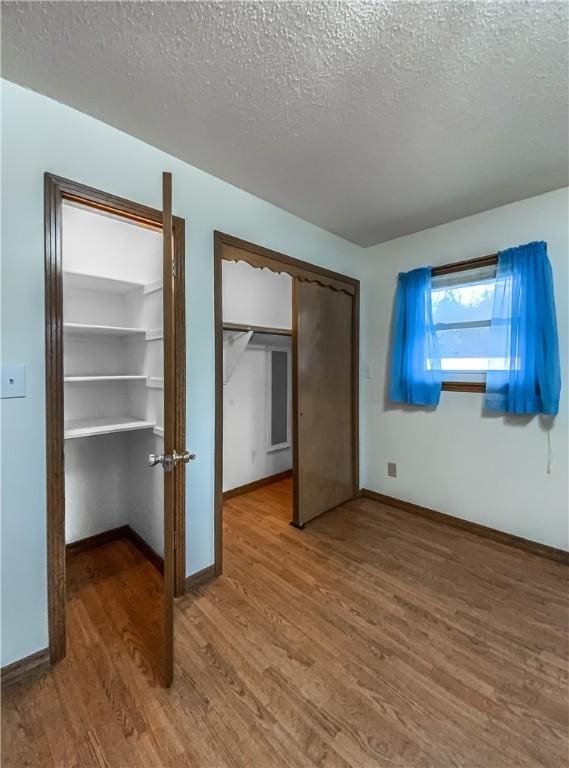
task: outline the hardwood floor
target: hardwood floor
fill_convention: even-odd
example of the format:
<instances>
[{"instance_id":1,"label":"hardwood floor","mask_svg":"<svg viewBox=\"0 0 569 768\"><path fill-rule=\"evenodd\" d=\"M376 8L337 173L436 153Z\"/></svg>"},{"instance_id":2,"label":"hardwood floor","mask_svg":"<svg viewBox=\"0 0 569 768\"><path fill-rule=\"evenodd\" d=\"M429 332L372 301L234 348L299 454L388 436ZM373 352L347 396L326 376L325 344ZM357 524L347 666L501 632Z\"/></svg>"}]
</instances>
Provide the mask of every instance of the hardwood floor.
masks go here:
<instances>
[{"instance_id":1,"label":"hardwood floor","mask_svg":"<svg viewBox=\"0 0 569 768\"><path fill-rule=\"evenodd\" d=\"M173 766L267 768L303 766L514 768L520 766L567 766L569 745L568 678L568 570L565 566L364 499L352 502L312 522L303 532L290 527L290 480L229 500L225 506L225 575L178 601L175 611L176 663L174 688L159 688L147 662L157 639L152 615L148 617L149 639L141 643L133 629L145 614L146 599L160 588L159 574L128 541L108 544L70 568L69 655L58 667L5 689L2 704L2 766L107 766L111 768Z\"/></svg>"}]
</instances>

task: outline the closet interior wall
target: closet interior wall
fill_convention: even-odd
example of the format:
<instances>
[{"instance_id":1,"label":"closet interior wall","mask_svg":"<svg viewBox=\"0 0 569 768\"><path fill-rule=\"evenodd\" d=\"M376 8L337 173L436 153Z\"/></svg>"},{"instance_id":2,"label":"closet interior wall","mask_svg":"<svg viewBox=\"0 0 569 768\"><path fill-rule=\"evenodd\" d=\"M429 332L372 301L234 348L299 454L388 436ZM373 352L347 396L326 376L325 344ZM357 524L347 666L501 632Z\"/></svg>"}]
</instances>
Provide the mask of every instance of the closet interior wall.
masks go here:
<instances>
[{"instance_id":1,"label":"closet interior wall","mask_svg":"<svg viewBox=\"0 0 569 768\"><path fill-rule=\"evenodd\" d=\"M65 201L62 222L64 351L64 400L66 544L127 524L159 555L163 555L163 474L147 468L148 454L162 452L163 413L162 254L162 233L118 217Z\"/></svg>"},{"instance_id":2,"label":"closet interior wall","mask_svg":"<svg viewBox=\"0 0 569 768\"><path fill-rule=\"evenodd\" d=\"M234 367L230 364L228 372L228 350L246 331L224 330L223 437L223 491L227 491L270 476L292 469L292 380L291 357L292 309L292 279L288 274L255 268L244 262L222 261L223 321L230 329L232 325L279 329L288 332L283 334L253 333ZM271 447L271 363L273 353L287 352L288 367L287 384L289 446Z\"/></svg>"}]
</instances>

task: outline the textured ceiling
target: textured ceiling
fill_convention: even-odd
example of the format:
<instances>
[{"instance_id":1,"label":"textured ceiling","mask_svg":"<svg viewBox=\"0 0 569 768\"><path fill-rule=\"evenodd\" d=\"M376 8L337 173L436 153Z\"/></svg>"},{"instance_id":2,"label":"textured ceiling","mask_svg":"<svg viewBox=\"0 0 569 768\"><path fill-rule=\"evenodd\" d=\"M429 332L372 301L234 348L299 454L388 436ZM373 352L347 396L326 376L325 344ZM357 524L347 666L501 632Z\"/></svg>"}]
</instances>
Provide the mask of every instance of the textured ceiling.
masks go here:
<instances>
[{"instance_id":1,"label":"textured ceiling","mask_svg":"<svg viewBox=\"0 0 569 768\"><path fill-rule=\"evenodd\" d=\"M475 2L91 2L13 2L2 4L2 76L84 111L354 242L368 245L565 185L568 179L567 30L569 4L552 0L524 2Z\"/></svg>"}]
</instances>

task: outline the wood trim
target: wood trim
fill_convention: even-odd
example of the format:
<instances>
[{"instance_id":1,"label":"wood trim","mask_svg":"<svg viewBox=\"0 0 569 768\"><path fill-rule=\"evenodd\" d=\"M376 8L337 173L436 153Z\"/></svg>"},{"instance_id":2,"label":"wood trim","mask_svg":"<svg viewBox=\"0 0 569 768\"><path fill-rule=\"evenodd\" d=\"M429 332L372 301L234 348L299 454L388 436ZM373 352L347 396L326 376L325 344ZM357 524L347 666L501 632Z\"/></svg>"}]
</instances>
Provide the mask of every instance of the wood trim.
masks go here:
<instances>
[{"instance_id":1,"label":"wood trim","mask_svg":"<svg viewBox=\"0 0 569 768\"><path fill-rule=\"evenodd\" d=\"M50 659L52 664L64 658L66 651L66 596L63 408L62 249L62 201L68 200L131 220L155 230L162 230L162 211L102 191L74 181L46 172L44 176L45 284L46 443L48 631ZM185 359L185 291L184 275L185 253L185 222L183 218L173 216L174 249L177 273L181 278L177 281L175 298L176 352L176 443L182 450L185 446L186 394ZM176 594L185 591L185 493L184 470L178 470L176 493L175 572Z\"/></svg>"},{"instance_id":2,"label":"wood trim","mask_svg":"<svg viewBox=\"0 0 569 768\"><path fill-rule=\"evenodd\" d=\"M82 552L108 543L123 538L129 538L129 525L124 525L98 533L70 543L66 544L66 555L71 555L78 554Z\"/></svg>"},{"instance_id":3,"label":"wood trim","mask_svg":"<svg viewBox=\"0 0 569 768\"><path fill-rule=\"evenodd\" d=\"M163 326L164 332L163 347L164 391L164 456L173 456L178 448L176 441L176 386L175 371L176 361L175 338L175 311L174 307L175 289L172 207L172 174L165 171L162 175L163 288ZM175 464L168 472L164 466L164 518L163 522L164 538L163 604L162 686L170 687L173 680L173 604L175 588L175 567L174 563L175 553L174 531L175 527L176 479L178 468Z\"/></svg>"},{"instance_id":4,"label":"wood trim","mask_svg":"<svg viewBox=\"0 0 569 768\"><path fill-rule=\"evenodd\" d=\"M186 592L190 592L214 579L217 576L215 564L212 564L187 577L185 581L185 588Z\"/></svg>"},{"instance_id":5,"label":"wood trim","mask_svg":"<svg viewBox=\"0 0 569 768\"><path fill-rule=\"evenodd\" d=\"M32 673L40 673L46 671L50 668L50 655L48 647L43 649L28 656L18 660L1 668L0 672L1 684L3 688L18 682Z\"/></svg>"},{"instance_id":6,"label":"wood trim","mask_svg":"<svg viewBox=\"0 0 569 768\"><path fill-rule=\"evenodd\" d=\"M161 211L97 189L51 173L45 173L46 177L49 177L52 183L67 200L75 202L126 218L141 224L150 226L154 229L162 229L162 220Z\"/></svg>"},{"instance_id":7,"label":"wood trim","mask_svg":"<svg viewBox=\"0 0 569 768\"><path fill-rule=\"evenodd\" d=\"M215 230L214 237L224 245L224 260L235 261L244 261L257 268L266 268L279 273L284 272L295 278L316 282L321 285L346 292L353 295L359 285L358 280L286 255Z\"/></svg>"},{"instance_id":8,"label":"wood trim","mask_svg":"<svg viewBox=\"0 0 569 768\"><path fill-rule=\"evenodd\" d=\"M162 575L164 572L164 558L156 552L131 526L126 525L125 537L138 548L141 553L148 559Z\"/></svg>"},{"instance_id":9,"label":"wood trim","mask_svg":"<svg viewBox=\"0 0 569 768\"><path fill-rule=\"evenodd\" d=\"M353 454L352 458L353 466L353 497L356 498L359 492L359 368L360 364L359 359L360 329L360 287L358 282L352 302L352 386L353 390L352 397L352 425L354 438L353 439Z\"/></svg>"},{"instance_id":10,"label":"wood trim","mask_svg":"<svg viewBox=\"0 0 569 768\"><path fill-rule=\"evenodd\" d=\"M214 232L214 321L215 365L215 389L214 472L214 565L216 577L223 572L223 492L222 488L223 478L223 330L222 269L224 240L218 232Z\"/></svg>"},{"instance_id":11,"label":"wood trim","mask_svg":"<svg viewBox=\"0 0 569 768\"><path fill-rule=\"evenodd\" d=\"M472 259L459 261L438 266L432 268L431 273L432 276L439 276L472 269L495 265L498 261L498 254L494 253Z\"/></svg>"},{"instance_id":12,"label":"wood trim","mask_svg":"<svg viewBox=\"0 0 569 768\"><path fill-rule=\"evenodd\" d=\"M65 612L66 590L64 502L64 420L63 397L63 303L61 217L62 189L54 178L46 174L44 180L45 274L45 307L46 433L47 556L48 566L47 582L48 590L48 626L50 661L54 664L66 655L66 619Z\"/></svg>"},{"instance_id":13,"label":"wood trim","mask_svg":"<svg viewBox=\"0 0 569 768\"><path fill-rule=\"evenodd\" d=\"M265 326L250 325L234 323L223 323L223 331L242 331L246 332L251 331L255 333L261 333L275 335L292 336L292 330L290 329L276 328Z\"/></svg>"},{"instance_id":14,"label":"wood trim","mask_svg":"<svg viewBox=\"0 0 569 768\"><path fill-rule=\"evenodd\" d=\"M487 539L564 564L569 565L569 552L536 542L477 523L466 520L371 490L367 489L361 489L360 496L412 514L421 516L439 524L444 524Z\"/></svg>"},{"instance_id":15,"label":"wood trim","mask_svg":"<svg viewBox=\"0 0 569 768\"><path fill-rule=\"evenodd\" d=\"M443 391L463 392L478 393L486 393L486 384L483 382L460 382L444 381L441 387Z\"/></svg>"},{"instance_id":16,"label":"wood trim","mask_svg":"<svg viewBox=\"0 0 569 768\"><path fill-rule=\"evenodd\" d=\"M298 362L298 298L297 294L298 286L298 280L292 279L292 342L291 346L292 360L292 446L293 468L293 481L292 514L290 524L301 529L305 526L300 525L299 507L300 503L299 468L299 409L298 376L299 369Z\"/></svg>"},{"instance_id":17,"label":"wood trim","mask_svg":"<svg viewBox=\"0 0 569 768\"><path fill-rule=\"evenodd\" d=\"M187 385L186 376L186 346L185 267L185 219L173 217L174 260L176 273L174 302L175 366L176 373L175 384L175 444L180 454L186 449L186 418ZM177 466L175 483L174 534L174 597L185 595L186 551L186 465L182 464Z\"/></svg>"},{"instance_id":18,"label":"wood trim","mask_svg":"<svg viewBox=\"0 0 569 768\"><path fill-rule=\"evenodd\" d=\"M263 487L292 477L293 475L293 470L289 469L248 483L223 492L223 501L245 494Z\"/></svg>"}]
</instances>

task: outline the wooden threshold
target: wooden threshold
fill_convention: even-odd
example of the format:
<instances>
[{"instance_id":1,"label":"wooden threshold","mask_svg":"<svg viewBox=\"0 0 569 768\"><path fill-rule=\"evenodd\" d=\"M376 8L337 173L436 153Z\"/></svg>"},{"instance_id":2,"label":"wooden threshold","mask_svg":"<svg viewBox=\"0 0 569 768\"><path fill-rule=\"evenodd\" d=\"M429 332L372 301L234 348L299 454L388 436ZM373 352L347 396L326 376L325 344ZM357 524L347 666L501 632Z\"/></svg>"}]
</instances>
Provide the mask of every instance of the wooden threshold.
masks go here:
<instances>
[{"instance_id":1,"label":"wooden threshold","mask_svg":"<svg viewBox=\"0 0 569 768\"><path fill-rule=\"evenodd\" d=\"M223 500L225 501L234 497L245 494L263 487L291 477L293 473L292 469L289 469L243 485L228 490L223 492Z\"/></svg>"},{"instance_id":2,"label":"wooden threshold","mask_svg":"<svg viewBox=\"0 0 569 768\"><path fill-rule=\"evenodd\" d=\"M1 668L0 672L1 684L2 688L20 681L22 679L33 672L42 672L50 668L49 648L45 648L28 656L18 660Z\"/></svg>"},{"instance_id":3,"label":"wooden threshold","mask_svg":"<svg viewBox=\"0 0 569 768\"><path fill-rule=\"evenodd\" d=\"M569 565L569 552L536 542L477 523L466 520L397 498L364 488L360 490L360 496L412 514L418 515L438 523L447 525L520 550L564 564Z\"/></svg>"}]
</instances>

